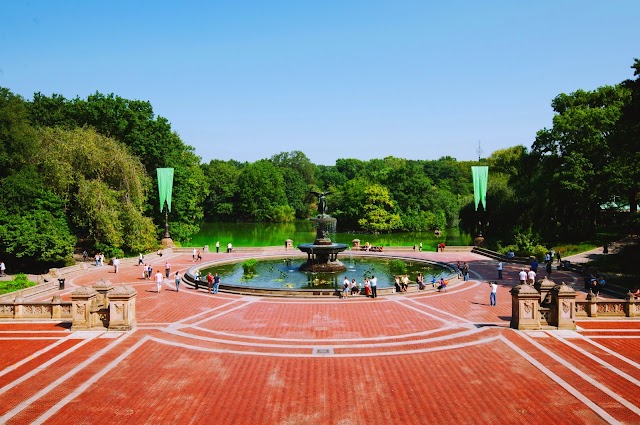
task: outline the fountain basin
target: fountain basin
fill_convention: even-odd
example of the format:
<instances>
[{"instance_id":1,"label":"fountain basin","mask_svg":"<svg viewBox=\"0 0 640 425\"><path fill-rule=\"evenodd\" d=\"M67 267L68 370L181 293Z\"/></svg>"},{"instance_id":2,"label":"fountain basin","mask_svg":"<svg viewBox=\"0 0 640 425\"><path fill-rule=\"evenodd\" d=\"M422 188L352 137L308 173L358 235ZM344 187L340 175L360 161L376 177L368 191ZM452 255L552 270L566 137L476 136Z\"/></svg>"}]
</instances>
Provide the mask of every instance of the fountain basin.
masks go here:
<instances>
[{"instance_id":1,"label":"fountain basin","mask_svg":"<svg viewBox=\"0 0 640 425\"><path fill-rule=\"evenodd\" d=\"M344 251L348 246L345 244L333 243L329 240L326 242L317 238L316 243L301 244L296 247L301 251L307 253L307 261L298 268L302 271L317 272L341 272L346 270L346 266L337 259L338 253Z\"/></svg>"}]
</instances>

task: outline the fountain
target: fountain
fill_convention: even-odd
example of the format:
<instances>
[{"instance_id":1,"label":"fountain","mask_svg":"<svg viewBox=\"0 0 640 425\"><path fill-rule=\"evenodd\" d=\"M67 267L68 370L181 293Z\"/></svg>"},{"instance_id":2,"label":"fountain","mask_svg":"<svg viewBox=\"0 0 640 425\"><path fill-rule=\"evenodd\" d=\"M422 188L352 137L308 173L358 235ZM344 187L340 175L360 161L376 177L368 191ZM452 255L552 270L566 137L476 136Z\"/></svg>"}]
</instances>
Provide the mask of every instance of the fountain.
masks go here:
<instances>
[{"instance_id":1,"label":"fountain","mask_svg":"<svg viewBox=\"0 0 640 425\"><path fill-rule=\"evenodd\" d=\"M338 272L345 271L346 267L337 259L338 254L347 248L346 244L333 243L329 236L329 232L335 232L337 220L326 213L326 196L330 192L311 192L318 196L318 213L317 217L312 219L315 223L316 231L316 238L314 243L301 244L296 247L307 254L307 261L299 267L300 271L321 272Z\"/></svg>"}]
</instances>

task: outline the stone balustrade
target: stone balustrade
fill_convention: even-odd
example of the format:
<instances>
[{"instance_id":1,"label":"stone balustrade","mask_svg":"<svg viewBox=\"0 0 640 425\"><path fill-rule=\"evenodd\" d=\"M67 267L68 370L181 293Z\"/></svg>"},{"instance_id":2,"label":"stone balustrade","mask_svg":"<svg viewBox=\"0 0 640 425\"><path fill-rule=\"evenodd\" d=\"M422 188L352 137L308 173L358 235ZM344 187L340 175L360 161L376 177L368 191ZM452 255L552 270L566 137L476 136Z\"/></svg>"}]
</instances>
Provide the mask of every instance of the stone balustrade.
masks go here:
<instances>
[{"instance_id":1,"label":"stone balustrade","mask_svg":"<svg viewBox=\"0 0 640 425\"><path fill-rule=\"evenodd\" d=\"M72 302L62 302L59 295L54 295L51 301L45 302L25 302L23 297L19 296L12 302L4 302L0 303L0 319L39 320L70 320L71 316Z\"/></svg>"},{"instance_id":2,"label":"stone balustrade","mask_svg":"<svg viewBox=\"0 0 640 425\"><path fill-rule=\"evenodd\" d=\"M537 281L533 287L529 285L518 285L511 290L512 298L512 317L510 327L521 330L535 330L552 328L559 329L576 329L576 318L605 317L640 317L640 305L632 294L628 293L624 300L599 300L595 294L589 293L585 301L577 301L575 290L563 283L558 285L549 279L545 278Z\"/></svg>"},{"instance_id":3,"label":"stone balustrade","mask_svg":"<svg viewBox=\"0 0 640 425\"><path fill-rule=\"evenodd\" d=\"M115 286L109 281L104 279L89 287L79 287L71 293L71 302L62 302L60 295L54 295L51 301L45 302L25 302L23 297L19 295L13 302L0 302L0 320L48 320L71 321L72 325L71 330L110 330L127 331L136 327L136 311L135 306L137 291L131 287L121 285Z\"/></svg>"}]
</instances>

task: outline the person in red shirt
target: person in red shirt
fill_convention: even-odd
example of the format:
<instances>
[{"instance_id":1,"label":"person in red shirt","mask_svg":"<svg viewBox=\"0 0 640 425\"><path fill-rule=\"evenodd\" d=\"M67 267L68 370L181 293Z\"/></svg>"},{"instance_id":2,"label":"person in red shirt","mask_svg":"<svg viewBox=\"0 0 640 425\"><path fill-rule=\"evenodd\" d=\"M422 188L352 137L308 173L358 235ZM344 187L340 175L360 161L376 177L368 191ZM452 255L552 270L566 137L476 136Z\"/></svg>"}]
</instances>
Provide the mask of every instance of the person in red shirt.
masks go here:
<instances>
[{"instance_id":1,"label":"person in red shirt","mask_svg":"<svg viewBox=\"0 0 640 425\"><path fill-rule=\"evenodd\" d=\"M208 285L209 293L213 293L213 277L210 272L209 272L207 276L207 281Z\"/></svg>"}]
</instances>

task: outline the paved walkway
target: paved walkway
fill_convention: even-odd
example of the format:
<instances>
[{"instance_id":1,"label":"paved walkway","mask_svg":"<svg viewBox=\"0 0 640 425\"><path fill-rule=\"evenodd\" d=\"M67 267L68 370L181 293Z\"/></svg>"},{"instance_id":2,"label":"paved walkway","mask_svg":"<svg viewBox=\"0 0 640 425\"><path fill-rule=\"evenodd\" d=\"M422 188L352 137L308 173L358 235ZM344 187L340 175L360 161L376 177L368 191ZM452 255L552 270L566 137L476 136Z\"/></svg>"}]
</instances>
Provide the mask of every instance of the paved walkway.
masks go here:
<instances>
[{"instance_id":1,"label":"paved walkway","mask_svg":"<svg viewBox=\"0 0 640 425\"><path fill-rule=\"evenodd\" d=\"M138 291L137 308L138 328L131 332L70 332L66 323L0 324L0 424L169 423L260 424L413 424L436 423L476 424L555 423L640 423L640 323L632 320L599 320L579 322L578 332L556 331L518 332L508 328L511 312L509 289L516 284L518 267L505 265L505 279L499 282L497 307L489 307L489 279L495 279L497 263L471 253L402 253L409 256L450 262L469 261L472 279L440 293L420 293L371 298L289 300L220 294L216 296L184 287L178 293L169 281L158 295L155 284L142 278L141 268L128 263L116 275L110 267L90 268L69 277L62 296L67 299L74 286L89 285L101 278L134 286ZM193 266L190 253L175 253L153 260L154 268L161 269L168 258L174 272ZM247 253L206 254L204 261L244 257ZM554 271L551 277L557 281L575 282L572 274Z\"/></svg>"}]
</instances>

